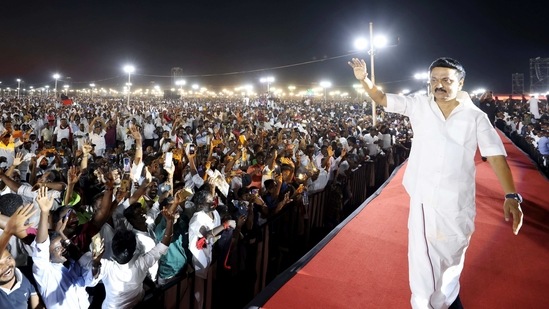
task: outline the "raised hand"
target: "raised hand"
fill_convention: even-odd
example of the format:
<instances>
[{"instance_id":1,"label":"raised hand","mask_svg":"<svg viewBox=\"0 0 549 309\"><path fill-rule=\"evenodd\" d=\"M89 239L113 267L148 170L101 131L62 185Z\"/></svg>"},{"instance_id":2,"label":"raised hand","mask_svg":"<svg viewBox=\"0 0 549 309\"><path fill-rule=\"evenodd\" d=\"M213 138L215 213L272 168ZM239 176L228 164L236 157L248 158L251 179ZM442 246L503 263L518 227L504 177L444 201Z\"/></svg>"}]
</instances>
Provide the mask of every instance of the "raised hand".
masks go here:
<instances>
[{"instance_id":1,"label":"raised hand","mask_svg":"<svg viewBox=\"0 0 549 309\"><path fill-rule=\"evenodd\" d=\"M48 188L45 186L41 186L38 190L38 194L36 198L36 201L38 204L42 213L49 213L53 205L53 198L52 196L48 196Z\"/></svg>"},{"instance_id":2,"label":"raised hand","mask_svg":"<svg viewBox=\"0 0 549 309\"><path fill-rule=\"evenodd\" d=\"M82 152L84 156L86 156L92 152L93 148L90 144L86 143L82 146Z\"/></svg>"},{"instance_id":3,"label":"raised hand","mask_svg":"<svg viewBox=\"0 0 549 309\"><path fill-rule=\"evenodd\" d=\"M33 207L33 203L21 206L17 210L9 219L5 227L4 232L12 235L16 235L25 232L30 225L24 223L37 211Z\"/></svg>"},{"instance_id":4,"label":"raised hand","mask_svg":"<svg viewBox=\"0 0 549 309\"><path fill-rule=\"evenodd\" d=\"M355 76L356 79L361 81L365 79L368 76L366 63L363 59L353 58L352 60L347 63L353 68L353 72Z\"/></svg>"},{"instance_id":5,"label":"raised hand","mask_svg":"<svg viewBox=\"0 0 549 309\"><path fill-rule=\"evenodd\" d=\"M68 172L67 178L68 182L68 185L72 185L77 184L81 176L81 171L75 166L71 166Z\"/></svg>"},{"instance_id":6,"label":"raised hand","mask_svg":"<svg viewBox=\"0 0 549 309\"><path fill-rule=\"evenodd\" d=\"M137 127L135 126L131 126L130 129L131 134L135 141L140 141L142 140L142 136Z\"/></svg>"},{"instance_id":7,"label":"raised hand","mask_svg":"<svg viewBox=\"0 0 549 309\"><path fill-rule=\"evenodd\" d=\"M13 161L12 165L15 167L19 166L23 161L23 154L22 152L18 152L15 157Z\"/></svg>"}]
</instances>

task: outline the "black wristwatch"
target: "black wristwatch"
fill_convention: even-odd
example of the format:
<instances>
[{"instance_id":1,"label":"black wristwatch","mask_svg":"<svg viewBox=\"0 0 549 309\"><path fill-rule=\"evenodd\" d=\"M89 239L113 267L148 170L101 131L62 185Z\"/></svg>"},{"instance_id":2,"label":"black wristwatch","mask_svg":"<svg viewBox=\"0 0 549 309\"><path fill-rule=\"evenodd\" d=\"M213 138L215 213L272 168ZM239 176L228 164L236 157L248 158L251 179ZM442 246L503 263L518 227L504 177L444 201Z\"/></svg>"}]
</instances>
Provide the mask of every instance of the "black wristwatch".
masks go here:
<instances>
[{"instance_id":1,"label":"black wristwatch","mask_svg":"<svg viewBox=\"0 0 549 309\"><path fill-rule=\"evenodd\" d=\"M523 202L523 198L522 197L519 193L509 193L511 194L506 194L505 197L507 199L514 199L518 201L518 203L522 203Z\"/></svg>"}]
</instances>

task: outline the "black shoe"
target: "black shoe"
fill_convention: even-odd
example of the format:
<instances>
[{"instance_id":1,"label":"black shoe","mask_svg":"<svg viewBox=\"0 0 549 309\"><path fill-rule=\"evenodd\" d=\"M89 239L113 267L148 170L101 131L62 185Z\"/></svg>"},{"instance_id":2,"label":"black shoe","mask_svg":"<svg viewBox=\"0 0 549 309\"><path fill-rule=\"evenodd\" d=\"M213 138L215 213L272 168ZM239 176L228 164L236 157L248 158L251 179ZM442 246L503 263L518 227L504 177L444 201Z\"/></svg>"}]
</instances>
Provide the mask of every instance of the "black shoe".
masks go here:
<instances>
[{"instance_id":1,"label":"black shoe","mask_svg":"<svg viewBox=\"0 0 549 309\"><path fill-rule=\"evenodd\" d=\"M454 302L449 306L449 309L463 309L463 306L460 300L460 299L459 295L458 295Z\"/></svg>"},{"instance_id":2,"label":"black shoe","mask_svg":"<svg viewBox=\"0 0 549 309\"><path fill-rule=\"evenodd\" d=\"M482 161L485 162L487 161L487 158L485 157L481 157Z\"/></svg>"}]
</instances>

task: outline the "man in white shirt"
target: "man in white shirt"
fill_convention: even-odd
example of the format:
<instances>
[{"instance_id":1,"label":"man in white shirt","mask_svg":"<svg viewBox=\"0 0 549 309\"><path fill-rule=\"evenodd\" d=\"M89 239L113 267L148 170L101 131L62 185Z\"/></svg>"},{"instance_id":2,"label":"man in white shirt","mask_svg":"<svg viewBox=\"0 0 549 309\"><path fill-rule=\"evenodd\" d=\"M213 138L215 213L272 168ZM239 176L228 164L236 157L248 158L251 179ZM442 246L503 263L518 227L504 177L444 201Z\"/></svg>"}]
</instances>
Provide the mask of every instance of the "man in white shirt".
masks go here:
<instances>
[{"instance_id":1,"label":"man in white shirt","mask_svg":"<svg viewBox=\"0 0 549 309\"><path fill-rule=\"evenodd\" d=\"M53 132L53 140L54 146L58 146L61 142L62 139L65 138L69 141L69 144L72 144L71 129L65 117L64 117L60 119L60 124L56 127L55 128Z\"/></svg>"},{"instance_id":2,"label":"man in white shirt","mask_svg":"<svg viewBox=\"0 0 549 309\"><path fill-rule=\"evenodd\" d=\"M530 113L534 116L535 119L539 119L541 117L539 111L539 101L533 94L530 99L528 101Z\"/></svg>"},{"instance_id":3,"label":"man in white shirt","mask_svg":"<svg viewBox=\"0 0 549 309\"><path fill-rule=\"evenodd\" d=\"M505 158L505 150L500 139L485 113L476 107L467 94L461 91L465 75L463 67L455 60L448 58L439 58L430 65L430 95L407 97L383 93L368 77L364 60L354 59L349 63L355 75L371 98L378 104L385 107L386 111L400 113L409 117L414 131L414 140L403 183L410 196L409 233L409 277L412 294L411 301L412 308L462 308L459 296L459 279L463 266L465 253L474 229L475 207L475 154L478 146L482 156L487 157L505 192L504 207L504 216L506 220L513 216L513 232L517 235L522 224L521 196L516 192L511 172Z\"/></svg>"},{"instance_id":4,"label":"man in white shirt","mask_svg":"<svg viewBox=\"0 0 549 309\"><path fill-rule=\"evenodd\" d=\"M369 131L369 134L364 135L364 140L368 149L369 153L368 155L371 157L376 157L381 151L381 149L379 145L381 142L382 135L378 133L376 128L375 127L371 127Z\"/></svg>"},{"instance_id":5,"label":"man in white shirt","mask_svg":"<svg viewBox=\"0 0 549 309\"><path fill-rule=\"evenodd\" d=\"M87 269L83 267L76 261L70 259L67 249L67 247L70 242L64 234L52 233L52 236L48 236L48 232L50 211L53 205L53 198L49 197L46 187L41 187L36 199L40 209L40 220L35 241L32 243L33 273L43 300L48 309L62 308L81 309L88 308L90 304L89 300L89 296L85 289L86 286L91 283L92 279L91 269Z\"/></svg>"},{"instance_id":6,"label":"man in white shirt","mask_svg":"<svg viewBox=\"0 0 549 309\"><path fill-rule=\"evenodd\" d=\"M155 132L156 128L152 121L152 117L150 115L148 116L147 116L144 124L143 127L144 149L145 148L149 146L154 146L154 144Z\"/></svg>"},{"instance_id":7,"label":"man in white shirt","mask_svg":"<svg viewBox=\"0 0 549 309\"><path fill-rule=\"evenodd\" d=\"M135 233L124 229L117 230L112 240L112 260L100 259L100 256L92 261L92 272L95 277L94 284L102 280L105 286L106 296L102 306L103 309L121 309L132 308L141 301L144 295L143 281L148 273L148 269L159 260L162 255L166 254L172 237L173 231L174 214L165 209L161 212L166 219L166 228L162 237L162 241L149 251L143 254L134 254L137 246Z\"/></svg>"}]
</instances>

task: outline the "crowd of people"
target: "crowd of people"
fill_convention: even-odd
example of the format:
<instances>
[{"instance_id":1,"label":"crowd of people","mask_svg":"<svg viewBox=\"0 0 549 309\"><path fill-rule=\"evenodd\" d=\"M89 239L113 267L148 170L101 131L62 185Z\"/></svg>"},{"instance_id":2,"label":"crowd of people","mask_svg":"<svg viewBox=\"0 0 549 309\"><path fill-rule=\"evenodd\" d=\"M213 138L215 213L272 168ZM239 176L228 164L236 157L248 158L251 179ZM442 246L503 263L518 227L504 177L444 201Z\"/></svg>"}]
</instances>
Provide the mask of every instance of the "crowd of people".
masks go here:
<instances>
[{"instance_id":1,"label":"crowd of people","mask_svg":"<svg viewBox=\"0 0 549 309\"><path fill-rule=\"evenodd\" d=\"M2 121L0 143L0 226L3 230L0 240L0 304L11 304L9 308L85 308L98 304L104 308L132 308L142 300L146 288L166 285L191 269L195 275L194 302L197 308L202 308L208 279L214 276L234 280L251 269L246 261L252 253L246 249L254 243L260 226L288 207L307 207L307 196L336 185L347 198L349 174L363 162L373 162L378 166L397 166L406 159L413 139L413 133L407 117L378 110L376 122L372 121L371 104L367 102L316 102L310 98L297 101L261 98L249 100L211 99L137 99L128 104L124 99L75 97L69 106L53 97L3 97L0 101ZM527 102L491 100L496 110L492 123L505 132L520 134L539 147L540 152L547 157L548 111L546 103L540 103L537 115L531 117ZM489 98L488 94L477 101L480 107ZM96 291L104 285L104 297Z\"/></svg>"}]
</instances>

